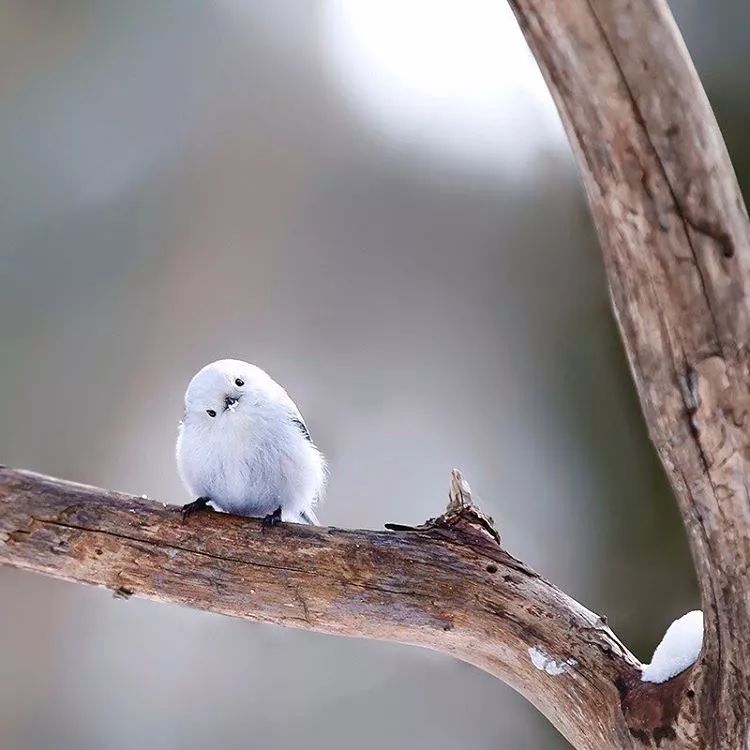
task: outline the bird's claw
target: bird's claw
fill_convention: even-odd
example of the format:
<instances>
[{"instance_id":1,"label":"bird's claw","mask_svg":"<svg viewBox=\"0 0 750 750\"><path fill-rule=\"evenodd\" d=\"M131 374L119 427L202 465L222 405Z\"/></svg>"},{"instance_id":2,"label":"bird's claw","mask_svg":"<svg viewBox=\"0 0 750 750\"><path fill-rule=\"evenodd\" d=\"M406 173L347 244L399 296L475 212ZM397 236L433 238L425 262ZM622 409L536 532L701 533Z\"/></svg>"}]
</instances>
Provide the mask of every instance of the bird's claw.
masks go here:
<instances>
[{"instance_id":1,"label":"bird's claw","mask_svg":"<svg viewBox=\"0 0 750 750\"><path fill-rule=\"evenodd\" d=\"M207 508L211 498L205 497L199 497L194 501L182 506L181 511L182 520L184 521L188 516L200 510Z\"/></svg>"},{"instance_id":2,"label":"bird's claw","mask_svg":"<svg viewBox=\"0 0 750 750\"><path fill-rule=\"evenodd\" d=\"M262 525L264 528L271 527L275 526L281 523L282 519L281 512L281 507L279 507L272 512L268 514L264 517L262 521Z\"/></svg>"}]
</instances>

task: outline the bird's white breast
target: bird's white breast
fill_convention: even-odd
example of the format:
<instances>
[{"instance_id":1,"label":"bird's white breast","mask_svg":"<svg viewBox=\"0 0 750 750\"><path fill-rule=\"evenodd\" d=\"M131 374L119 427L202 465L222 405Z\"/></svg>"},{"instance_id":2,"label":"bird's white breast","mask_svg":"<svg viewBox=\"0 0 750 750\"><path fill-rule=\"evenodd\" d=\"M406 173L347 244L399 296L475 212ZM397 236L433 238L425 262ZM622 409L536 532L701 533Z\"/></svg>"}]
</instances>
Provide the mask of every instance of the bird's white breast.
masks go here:
<instances>
[{"instance_id":1,"label":"bird's white breast","mask_svg":"<svg viewBox=\"0 0 750 750\"><path fill-rule=\"evenodd\" d=\"M263 516L281 506L285 520L299 520L299 514L312 507L321 493L325 478L324 460L319 452L303 434L284 405L269 403L253 407L247 403L231 413L225 413L211 421L186 419L181 427L177 447L178 467L184 483L195 497L209 497L219 509L237 514Z\"/></svg>"}]
</instances>

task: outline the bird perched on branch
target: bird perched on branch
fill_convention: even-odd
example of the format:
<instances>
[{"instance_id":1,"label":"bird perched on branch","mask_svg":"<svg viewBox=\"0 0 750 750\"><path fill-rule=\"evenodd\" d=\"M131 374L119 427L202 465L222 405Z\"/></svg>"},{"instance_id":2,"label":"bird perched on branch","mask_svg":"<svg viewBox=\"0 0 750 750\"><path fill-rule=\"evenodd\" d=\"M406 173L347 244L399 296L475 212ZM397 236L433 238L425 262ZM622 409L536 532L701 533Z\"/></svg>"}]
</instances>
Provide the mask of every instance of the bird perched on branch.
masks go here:
<instances>
[{"instance_id":1,"label":"bird perched on branch","mask_svg":"<svg viewBox=\"0 0 750 750\"><path fill-rule=\"evenodd\" d=\"M176 448L178 469L183 483L196 499L182 508L183 517L210 504L222 511L241 515L263 517L265 525L274 525L282 520L318 524L313 507L320 500L326 479L325 458L313 443L299 410L283 388L261 369L244 361L225 359L208 364L192 378L185 395L185 413L180 425Z\"/></svg>"}]
</instances>

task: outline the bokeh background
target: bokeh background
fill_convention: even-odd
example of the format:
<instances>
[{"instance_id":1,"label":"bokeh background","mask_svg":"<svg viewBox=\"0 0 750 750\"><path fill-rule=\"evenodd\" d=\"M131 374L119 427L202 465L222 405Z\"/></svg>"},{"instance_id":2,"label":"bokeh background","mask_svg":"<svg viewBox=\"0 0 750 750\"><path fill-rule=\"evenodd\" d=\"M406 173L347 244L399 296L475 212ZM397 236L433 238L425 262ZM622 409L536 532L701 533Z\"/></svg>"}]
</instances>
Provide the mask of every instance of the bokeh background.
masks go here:
<instances>
[{"instance_id":1,"label":"bokeh background","mask_svg":"<svg viewBox=\"0 0 750 750\"><path fill-rule=\"evenodd\" d=\"M380 528L385 521L418 522L442 510L451 467L461 466L501 530L507 546L588 606L607 615L617 632L646 661L669 621L698 604L681 523L647 438L609 307L601 262L574 163L544 84L503 0L273 0L0 0L0 462L177 503L188 500L175 473L173 447L184 388L193 372L212 359L230 355L258 363L289 388L330 461L333 480L320 519L330 525ZM283 630L140 600L118 601L109 593L4 569L0 571L0 747L4 750L114 750L348 748L518 750L567 746L512 690L474 668L425 650ZM748 69L750 62L750 6L743 0L676 0L672 5L718 115L743 186L750 180Z\"/></svg>"}]
</instances>

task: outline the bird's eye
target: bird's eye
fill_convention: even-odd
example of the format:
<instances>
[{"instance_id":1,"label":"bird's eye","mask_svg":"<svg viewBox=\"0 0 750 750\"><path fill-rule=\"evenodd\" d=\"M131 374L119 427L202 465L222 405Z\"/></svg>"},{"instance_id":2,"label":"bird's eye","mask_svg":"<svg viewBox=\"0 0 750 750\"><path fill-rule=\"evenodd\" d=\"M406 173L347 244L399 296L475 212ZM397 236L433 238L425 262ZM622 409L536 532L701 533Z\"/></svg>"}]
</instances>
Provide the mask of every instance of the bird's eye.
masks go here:
<instances>
[{"instance_id":1,"label":"bird's eye","mask_svg":"<svg viewBox=\"0 0 750 750\"><path fill-rule=\"evenodd\" d=\"M213 418L214 417L216 417L216 411L212 409L208 409L207 412L208 415Z\"/></svg>"},{"instance_id":2,"label":"bird's eye","mask_svg":"<svg viewBox=\"0 0 750 750\"><path fill-rule=\"evenodd\" d=\"M242 378L236 378L235 381L236 386L240 387L244 386L244 380L240 379Z\"/></svg>"}]
</instances>

